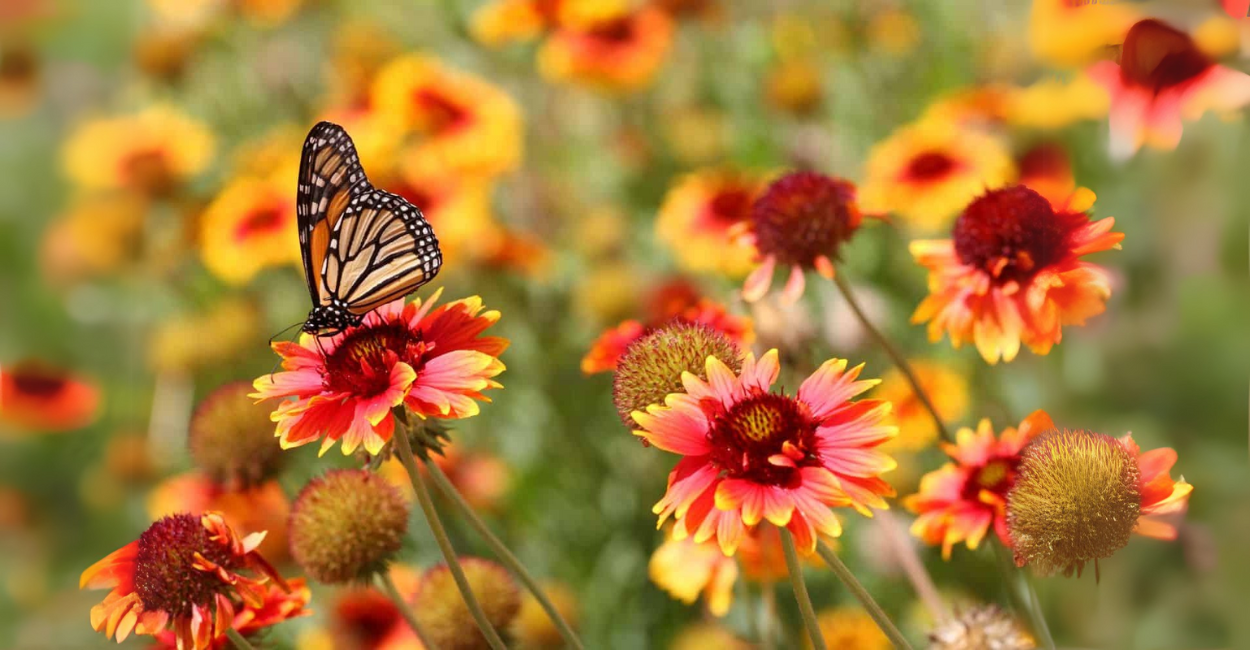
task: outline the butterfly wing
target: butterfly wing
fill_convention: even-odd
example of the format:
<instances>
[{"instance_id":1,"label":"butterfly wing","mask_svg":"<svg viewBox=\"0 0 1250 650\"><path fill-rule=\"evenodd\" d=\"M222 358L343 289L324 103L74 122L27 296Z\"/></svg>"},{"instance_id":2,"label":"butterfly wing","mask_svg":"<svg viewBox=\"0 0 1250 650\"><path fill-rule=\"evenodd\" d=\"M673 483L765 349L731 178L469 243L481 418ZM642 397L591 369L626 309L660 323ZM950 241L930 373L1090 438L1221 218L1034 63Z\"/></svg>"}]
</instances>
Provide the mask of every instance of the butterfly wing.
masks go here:
<instances>
[{"instance_id":1,"label":"butterfly wing","mask_svg":"<svg viewBox=\"0 0 1250 650\"><path fill-rule=\"evenodd\" d=\"M332 296L327 290L322 271L332 240L332 234L353 198L369 194L372 189L360 164L357 152L351 139L343 128L330 122L320 122L312 128L306 138L301 157L297 193L297 219L302 260L307 284L314 308L330 304Z\"/></svg>"},{"instance_id":2,"label":"butterfly wing","mask_svg":"<svg viewBox=\"0 0 1250 650\"><path fill-rule=\"evenodd\" d=\"M335 224L321 275L328 296L344 305L350 313L360 316L386 303L405 296L433 279L441 267L442 258L437 239L431 227L417 207L401 197L386 191L375 189L366 194L352 198Z\"/></svg>"}]
</instances>

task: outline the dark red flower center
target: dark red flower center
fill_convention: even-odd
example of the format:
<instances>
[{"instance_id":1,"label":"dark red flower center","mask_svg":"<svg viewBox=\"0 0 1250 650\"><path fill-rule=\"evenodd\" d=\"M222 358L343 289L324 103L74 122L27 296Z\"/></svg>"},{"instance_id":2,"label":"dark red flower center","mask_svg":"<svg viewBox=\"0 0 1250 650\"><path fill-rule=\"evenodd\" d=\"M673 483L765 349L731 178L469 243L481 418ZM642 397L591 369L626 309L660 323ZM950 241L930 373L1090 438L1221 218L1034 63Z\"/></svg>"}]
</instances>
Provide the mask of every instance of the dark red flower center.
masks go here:
<instances>
[{"instance_id":1,"label":"dark red flower center","mask_svg":"<svg viewBox=\"0 0 1250 650\"><path fill-rule=\"evenodd\" d=\"M725 409L719 403L707 404L703 407L711 411L712 426L708 435L713 448L712 459L730 478L744 478L761 484L788 485L797 479L795 468L812 462L816 425L805 405L789 396L758 392Z\"/></svg>"},{"instance_id":2,"label":"dark red flower center","mask_svg":"<svg viewBox=\"0 0 1250 650\"><path fill-rule=\"evenodd\" d=\"M286 212L283 205L278 200L270 200L256 206L244 216L235 227L234 238L236 242L244 242L254 236L271 234L281 230L287 225Z\"/></svg>"},{"instance_id":3,"label":"dark red flower center","mask_svg":"<svg viewBox=\"0 0 1250 650\"><path fill-rule=\"evenodd\" d=\"M988 491L1004 498L1013 484L1019 463L1019 458L995 458L975 470L963 487L962 498L969 501L977 501L982 490Z\"/></svg>"},{"instance_id":4,"label":"dark red flower center","mask_svg":"<svg viewBox=\"0 0 1250 650\"><path fill-rule=\"evenodd\" d=\"M1071 251L1070 239L1073 232L1089 220L1084 213L1056 212L1045 198L1031 189L1018 185L990 191L972 202L956 222L952 233L956 252L961 262L985 270L999 282L1028 280L1039 270L1063 260Z\"/></svg>"},{"instance_id":5,"label":"dark red flower center","mask_svg":"<svg viewBox=\"0 0 1250 650\"><path fill-rule=\"evenodd\" d=\"M365 649L378 647L395 629L401 620L401 612L388 598L377 592L370 590L360 590L345 595L335 605L333 630L343 647Z\"/></svg>"},{"instance_id":6,"label":"dark red flower center","mask_svg":"<svg viewBox=\"0 0 1250 650\"><path fill-rule=\"evenodd\" d=\"M216 594L228 592L229 586L213 573L195 568L196 554L229 571L239 568L243 558L234 554L228 546L212 540L199 515L177 514L162 518L153 524L139 537L135 568L135 589L146 611L166 611L172 616L190 616L194 606L213 606Z\"/></svg>"},{"instance_id":7,"label":"dark red flower center","mask_svg":"<svg viewBox=\"0 0 1250 650\"><path fill-rule=\"evenodd\" d=\"M1067 153L1060 145L1045 143L1034 147L1021 157L1018 165L1021 178L1063 178L1071 175L1071 166Z\"/></svg>"},{"instance_id":8,"label":"dark red flower center","mask_svg":"<svg viewBox=\"0 0 1250 650\"><path fill-rule=\"evenodd\" d=\"M371 397L389 389L391 369L399 362L406 363L419 373L424 363L426 353L429 349L419 332L415 332L401 322L392 321L377 325L366 325L350 330L326 359L324 380L328 391Z\"/></svg>"},{"instance_id":9,"label":"dark red flower center","mask_svg":"<svg viewBox=\"0 0 1250 650\"><path fill-rule=\"evenodd\" d=\"M24 83L33 79L38 68L37 60L32 52L23 48L6 48L0 52L0 80L16 83Z\"/></svg>"},{"instance_id":10,"label":"dark red flower center","mask_svg":"<svg viewBox=\"0 0 1250 650\"><path fill-rule=\"evenodd\" d=\"M798 265L811 269L818 257L824 256L836 261L839 245L851 237L860 224L861 216L855 203L855 187L850 183L817 173L795 172L778 179L755 201L751 217L757 248L762 255L772 255L783 265Z\"/></svg>"},{"instance_id":11,"label":"dark red flower center","mask_svg":"<svg viewBox=\"0 0 1250 650\"><path fill-rule=\"evenodd\" d=\"M396 183L389 187L391 191L407 200L418 208L427 216L436 209L440 201L435 194L427 188L406 181Z\"/></svg>"},{"instance_id":12,"label":"dark red flower center","mask_svg":"<svg viewBox=\"0 0 1250 650\"><path fill-rule=\"evenodd\" d=\"M124 158L121 163L121 175L131 185L154 195L162 196L168 194L176 185L175 176L170 166L166 152L161 148L136 151Z\"/></svg>"},{"instance_id":13,"label":"dark red flower center","mask_svg":"<svg viewBox=\"0 0 1250 650\"><path fill-rule=\"evenodd\" d=\"M67 386L69 380L64 377L50 372L30 371L17 370L9 376L13 386L19 394L34 397L51 397L56 395Z\"/></svg>"},{"instance_id":14,"label":"dark red flower center","mask_svg":"<svg viewBox=\"0 0 1250 650\"><path fill-rule=\"evenodd\" d=\"M625 46L635 39L635 29L634 22L627 15L619 18L601 23L596 25L589 30L589 36L593 39L609 46Z\"/></svg>"},{"instance_id":15,"label":"dark red flower center","mask_svg":"<svg viewBox=\"0 0 1250 650\"><path fill-rule=\"evenodd\" d=\"M426 116L429 130L438 133L459 129L469 124L472 120L472 113L463 106L449 98L444 94L428 88L421 88L415 92L414 100Z\"/></svg>"},{"instance_id":16,"label":"dark red flower center","mask_svg":"<svg viewBox=\"0 0 1250 650\"><path fill-rule=\"evenodd\" d=\"M1120 70L1122 80L1127 84L1148 88L1156 93L1186 82L1200 75L1213 66L1214 62L1201 51L1189 35L1158 20L1148 19L1136 23L1127 34L1121 51Z\"/></svg>"},{"instance_id":17,"label":"dark red flower center","mask_svg":"<svg viewBox=\"0 0 1250 650\"><path fill-rule=\"evenodd\" d=\"M926 151L913 158L907 167L905 174L906 179L915 182L921 183L937 181L947 176L957 165L957 161L942 151Z\"/></svg>"},{"instance_id":18,"label":"dark red flower center","mask_svg":"<svg viewBox=\"0 0 1250 650\"><path fill-rule=\"evenodd\" d=\"M734 186L729 186L721 189L714 194L708 204L703 216L703 222L707 225L722 229L728 228L744 221L750 217L752 204L752 193L746 188Z\"/></svg>"}]
</instances>

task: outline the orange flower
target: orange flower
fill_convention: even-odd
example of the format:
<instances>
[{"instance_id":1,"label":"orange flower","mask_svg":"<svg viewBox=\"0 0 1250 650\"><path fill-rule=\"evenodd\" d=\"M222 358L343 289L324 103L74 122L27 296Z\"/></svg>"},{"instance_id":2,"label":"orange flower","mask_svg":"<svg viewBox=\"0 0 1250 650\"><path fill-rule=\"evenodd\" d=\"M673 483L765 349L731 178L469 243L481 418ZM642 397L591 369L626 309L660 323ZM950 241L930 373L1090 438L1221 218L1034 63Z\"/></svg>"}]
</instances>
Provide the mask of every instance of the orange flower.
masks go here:
<instances>
[{"instance_id":1,"label":"orange flower","mask_svg":"<svg viewBox=\"0 0 1250 650\"><path fill-rule=\"evenodd\" d=\"M257 549L265 557L275 562L284 561L288 555L287 530L291 504L278 482L272 480L250 488L232 490L212 481L200 472L190 472L167 479L154 488L147 501L147 512L153 519L185 512L197 513L210 511L219 512L228 525L243 535L269 531Z\"/></svg>"},{"instance_id":2,"label":"orange flower","mask_svg":"<svg viewBox=\"0 0 1250 650\"><path fill-rule=\"evenodd\" d=\"M1061 145L1049 143L1035 145L1018 159L1019 183L1037 192L1053 205L1063 203L1076 192L1077 188L1068 153Z\"/></svg>"},{"instance_id":3,"label":"orange flower","mask_svg":"<svg viewBox=\"0 0 1250 650\"><path fill-rule=\"evenodd\" d=\"M917 396L911 384L899 370L891 369L885 375L876 393L877 397L893 405L892 418L899 430L899 435L886 444L892 450L919 451L929 446L938 437L938 431L931 415ZM960 421L966 411L968 402L968 387L963 375L945 364L927 361L911 361L912 370L944 422Z\"/></svg>"},{"instance_id":4,"label":"orange flower","mask_svg":"<svg viewBox=\"0 0 1250 650\"><path fill-rule=\"evenodd\" d=\"M509 344L505 338L479 336L501 317L498 311L483 312L482 300L475 296L432 308L442 290L424 302L393 301L366 315L361 323L329 338L303 334L299 343L279 342L272 346L283 359L283 372L261 376L254 381L254 399L297 397L280 403L272 415L283 449L321 440L321 455L342 438L345 456L363 445L370 454L378 454L392 435L395 423L390 409L402 405L421 417L462 418L478 414L477 400L488 401L481 391L502 386L492 379L505 369L498 357Z\"/></svg>"},{"instance_id":5,"label":"orange flower","mask_svg":"<svg viewBox=\"0 0 1250 650\"><path fill-rule=\"evenodd\" d=\"M244 176L228 184L203 213L200 230L201 253L205 266L218 277L232 284L246 284L264 268L296 263L299 259L298 239L290 234L296 231L295 194L281 182Z\"/></svg>"},{"instance_id":6,"label":"orange flower","mask_svg":"<svg viewBox=\"0 0 1250 650\"><path fill-rule=\"evenodd\" d=\"M556 24L559 11L560 0L494 0L481 6L473 13L470 23L470 31L475 40L490 47L497 47L511 42L531 40Z\"/></svg>"},{"instance_id":7,"label":"orange flower","mask_svg":"<svg viewBox=\"0 0 1250 650\"><path fill-rule=\"evenodd\" d=\"M0 422L22 431L41 432L58 432L84 428L96 420L100 404L99 388L87 379L36 361L26 361L0 368Z\"/></svg>"},{"instance_id":8,"label":"orange flower","mask_svg":"<svg viewBox=\"0 0 1250 650\"><path fill-rule=\"evenodd\" d=\"M1021 460L1021 451L1031 439L1054 428L1053 420L1044 411L1038 410L1029 415L1018 428L1007 427L996 440L989 419L982 419L975 432L969 428L962 428L956 433L956 444L941 443L942 450L955 461L925 475L921 480L919 492L904 499L904 506L919 516L911 527L912 534L931 545L941 545L944 558L949 559L953 545L963 542L971 549L977 548L992 526L1002 543L1011 546L1006 524L1006 497L1012 486Z\"/></svg>"},{"instance_id":9,"label":"orange flower","mask_svg":"<svg viewBox=\"0 0 1250 650\"><path fill-rule=\"evenodd\" d=\"M91 627L120 642L132 634L155 636L168 629L173 632L178 648L204 650L233 623L241 605L260 610L265 604L269 579L287 593L292 589L255 549L264 538L264 532L240 538L224 521L219 512L198 516L180 514L157 520L136 540L89 567L81 576L80 588L112 588L102 603L91 608ZM250 569L256 578L239 573Z\"/></svg>"},{"instance_id":10,"label":"orange flower","mask_svg":"<svg viewBox=\"0 0 1250 650\"><path fill-rule=\"evenodd\" d=\"M1064 203L1052 204L1032 189L1018 185L987 192L969 204L954 226L951 240L913 241L910 248L918 263L928 269L930 294L912 315L912 323L927 323L931 342L948 333L955 348L970 340L989 364L1015 359L1022 342L1037 354L1045 354L1062 339L1062 325L1080 324L1103 311L1111 290L1111 280L1107 270L1079 259L1089 253L1118 248L1124 234L1111 232L1114 218L1091 222L1086 212L1093 204L1093 193L1080 189Z\"/></svg>"},{"instance_id":11,"label":"orange flower","mask_svg":"<svg viewBox=\"0 0 1250 650\"><path fill-rule=\"evenodd\" d=\"M869 156L860 196L862 209L869 213L895 212L911 224L922 229L942 228L973 198L986 190L998 187L1012 180L1014 168L1007 146L998 138L973 128L961 127L954 122L945 120L925 120L899 130L889 138L875 146Z\"/></svg>"},{"instance_id":12,"label":"orange flower","mask_svg":"<svg viewBox=\"0 0 1250 650\"><path fill-rule=\"evenodd\" d=\"M709 611L716 616L726 616L732 603L734 584L740 574L755 582L773 582L788 576L778 527L763 523L744 535L734 557L726 557L715 540L696 542L681 528L672 528L668 539L652 554L648 568L650 579L674 598L688 605L693 603L702 593Z\"/></svg>"},{"instance_id":13,"label":"orange flower","mask_svg":"<svg viewBox=\"0 0 1250 650\"><path fill-rule=\"evenodd\" d=\"M1111 153L1115 156L1124 158L1132 155L1143 145L1166 150L1174 149L1180 141L1183 129L1182 119L1196 119L1209 110L1228 111L1240 108L1250 103L1250 75L1217 64L1203 52L1189 35L1158 20L1148 19L1135 23L1124 38L1119 63L1101 61L1090 67L1087 73L1110 94Z\"/></svg>"},{"instance_id":14,"label":"orange flower","mask_svg":"<svg viewBox=\"0 0 1250 650\"><path fill-rule=\"evenodd\" d=\"M672 19L661 9L644 6L632 11L581 24L564 24L549 37L538 54L538 67L545 78L555 81L578 83L606 91L631 92L648 86L667 56L672 43L674 30Z\"/></svg>"},{"instance_id":15,"label":"orange flower","mask_svg":"<svg viewBox=\"0 0 1250 650\"><path fill-rule=\"evenodd\" d=\"M266 584L262 602L258 605L244 604L235 614L229 625L245 638L259 636L265 629L291 619L310 615L312 611L306 608L311 599L311 593L303 577L287 581L288 591L275 584ZM175 650L180 648L177 635L168 629L156 635L155 650ZM236 647L223 632L212 638L208 647L214 650L226 650Z\"/></svg>"},{"instance_id":16,"label":"orange flower","mask_svg":"<svg viewBox=\"0 0 1250 650\"><path fill-rule=\"evenodd\" d=\"M1043 61L1059 67L1076 67L1090 62L1108 47L1119 43L1128 29L1137 18L1137 11L1130 2L1075 2L1071 0L1032 0L1029 29L1029 41L1034 54Z\"/></svg>"},{"instance_id":17,"label":"orange flower","mask_svg":"<svg viewBox=\"0 0 1250 650\"><path fill-rule=\"evenodd\" d=\"M204 170L210 161L214 150L214 139L206 126L169 106L156 106L130 116L92 120L78 127L70 136L64 150L65 167L70 178L86 189L134 189L150 195L164 196L176 190L183 182Z\"/></svg>"},{"instance_id":18,"label":"orange flower","mask_svg":"<svg viewBox=\"0 0 1250 650\"><path fill-rule=\"evenodd\" d=\"M736 238L735 233L749 225L752 204L764 186L758 176L720 170L705 170L685 176L669 190L659 211L656 226L658 237L673 249L680 264L689 271L722 273L734 277L741 277L751 270L756 253L754 247Z\"/></svg>"},{"instance_id":19,"label":"orange flower","mask_svg":"<svg viewBox=\"0 0 1250 650\"><path fill-rule=\"evenodd\" d=\"M1141 496L1140 514L1134 532L1147 537L1164 540L1174 540L1178 534L1175 526L1158 518L1182 513L1187 509L1188 499L1193 487L1183 479L1173 481L1169 472L1178 459L1176 451L1170 448L1160 448L1143 453L1129 433L1118 440L1136 461L1139 472L1138 490Z\"/></svg>"},{"instance_id":20,"label":"orange flower","mask_svg":"<svg viewBox=\"0 0 1250 650\"><path fill-rule=\"evenodd\" d=\"M420 650L424 648L394 602L387 595L371 587L356 587L341 591L330 607L325 646L345 650ZM415 599L418 583L417 573L411 568L404 565L394 564L389 569L390 575L402 597L411 604Z\"/></svg>"},{"instance_id":21,"label":"orange flower","mask_svg":"<svg viewBox=\"0 0 1250 650\"><path fill-rule=\"evenodd\" d=\"M813 552L818 535L837 537L842 529L831 508L849 506L870 517L872 508L887 509L885 498L895 492L879 475L896 467L895 461L876 447L895 435L897 429L884 423L891 405L877 400L851 400L879 382L858 379L863 365L847 370L847 361L830 359L801 384L796 396L768 392L781 371L776 349L758 359L748 352L737 375L716 357L707 358L707 382L688 372L683 377L685 392L668 395L663 406L653 405L632 415L640 430L633 432L654 447L683 456L669 476L667 493L653 508L661 524L674 515L679 536L692 535L696 543L715 537L725 555L733 555L747 530L765 520L789 530L804 553Z\"/></svg>"}]
</instances>

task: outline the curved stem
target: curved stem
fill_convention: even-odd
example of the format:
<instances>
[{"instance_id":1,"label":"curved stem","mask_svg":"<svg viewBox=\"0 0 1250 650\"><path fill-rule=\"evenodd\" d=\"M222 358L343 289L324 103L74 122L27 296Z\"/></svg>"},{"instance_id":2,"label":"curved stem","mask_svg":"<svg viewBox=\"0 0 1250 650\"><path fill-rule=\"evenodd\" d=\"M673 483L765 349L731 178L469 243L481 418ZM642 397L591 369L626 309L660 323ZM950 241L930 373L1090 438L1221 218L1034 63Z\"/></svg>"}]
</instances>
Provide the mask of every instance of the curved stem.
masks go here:
<instances>
[{"instance_id":1,"label":"curved stem","mask_svg":"<svg viewBox=\"0 0 1250 650\"><path fill-rule=\"evenodd\" d=\"M818 553L830 568L852 593L877 624L882 631L897 648L904 650L911 650L911 646L887 615L831 548L821 541L817 547Z\"/></svg>"},{"instance_id":2,"label":"curved stem","mask_svg":"<svg viewBox=\"0 0 1250 650\"><path fill-rule=\"evenodd\" d=\"M955 442L953 438L931 400L919 381L906 357L899 351L883 333L872 324L854 296L852 290L840 271L834 274L834 281L841 294L861 324L886 352L910 384L917 397L931 416L943 439L949 442Z\"/></svg>"},{"instance_id":3,"label":"curved stem","mask_svg":"<svg viewBox=\"0 0 1250 650\"><path fill-rule=\"evenodd\" d=\"M425 463L436 486L442 494L455 504L474 530L483 538L496 556L527 588L555 625L564 641L571 649L580 650L584 647L573 630L544 592L538 583L519 560L489 528L458 491L447 476L432 459L426 459Z\"/></svg>"},{"instance_id":4,"label":"curved stem","mask_svg":"<svg viewBox=\"0 0 1250 650\"><path fill-rule=\"evenodd\" d=\"M254 646L247 641L237 630L230 626L225 632L227 637L236 650L255 650Z\"/></svg>"},{"instance_id":5,"label":"curved stem","mask_svg":"<svg viewBox=\"0 0 1250 650\"><path fill-rule=\"evenodd\" d=\"M877 514L880 524L885 531L888 542L893 546L896 556L918 595L936 621L940 623L949 620L950 614L909 537L891 511L885 511Z\"/></svg>"},{"instance_id":6,"label":"curved stem","mask_svg":"<svg viewBox=\"0 0 1250 650\"><path fill-rule=\"evenodd\" d=\"M424 648L431 650L437 650L436 646L431 643L416 618L411 604L406 601L399 592L388 572L379 570L377 577L385 593L394 603L401 615L418 638Z\"/></svg>"},{"instance_id":7,"label":"curved stem","mask_svg":"<svg viewBox=\"0 0 1250 650\"><path fill-rule=\"evenodd\" d=\"M806 630L814 648L820 650L827 648L825 643L808 593L791 533L785 528L779 527L786 564L793 589L804 623Z\"/></svg>"},{"instance_id":8,"label":"curved stem","mask_svg":"<svg viewBox=\"0 0 1250 650\"><path fill-rule=\"evenodd\" d=\"M495 629L490 623L471 589L452 545L441 522L423 478L416 464L408 437L408 427L401 427L393 436L401 461L409 475L418 501L433 534L466 605L480 630L493 650L506 650L506 646Z\"/></svg>"}]
</instances>

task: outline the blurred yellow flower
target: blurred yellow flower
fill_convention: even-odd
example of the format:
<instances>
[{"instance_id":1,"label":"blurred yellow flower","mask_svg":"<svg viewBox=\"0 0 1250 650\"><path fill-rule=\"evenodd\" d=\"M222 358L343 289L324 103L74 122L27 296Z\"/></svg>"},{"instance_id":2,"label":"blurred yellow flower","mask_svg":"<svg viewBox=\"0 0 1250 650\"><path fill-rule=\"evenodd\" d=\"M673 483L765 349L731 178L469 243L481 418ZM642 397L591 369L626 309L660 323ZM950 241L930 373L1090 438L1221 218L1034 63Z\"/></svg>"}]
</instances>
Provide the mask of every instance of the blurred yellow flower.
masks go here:
<instances>
[{"instance_id":1,"label":"blurred yellow flower","mask_svg":"<svg viewBox=\"0 0 1250 650\"><path fill-rule=\"evenodd\" d=\"M755 646L736 636L732 631L713 623L694 623L688 625L679 632L668 647L671 650L705 650L709 648L715 648L719 650L753 650Z\"/></svg>"},{"instance_id":2,"label":"blurred yellow flower","mask_svg":"<svg viewBox=\"0 0 1250 650\"><path fill-rule=\"evenodd\" d=\"M943 121L970 128L991 128L1000 126L1008 122L1013 108L1017 89L1011 85L993 83L963 88L947 94L932 102L925 111L920 121Z\"/></svg>"},{"instance_id":3,"label":"blurred yellow flower","mask_svg":"<svg viewBox=\"0 0 1250 650\"><path fill-rule=\"evenodd\" d=\"M610 323L622 320L630 316L641 297L640 282L640 269L623 261L608 261L596 265L583 274L574 290L574 301L581 315L596 323Z\"/></svg>"},{"instance_id":4,"label":"blurred yellow flower","mask_svg":"<svg viewBox=\"0 0 1250 650\"><path fill-rule=\"evenodd\" d=\"M304 3L304 0L233 0L240 12L255 25L266 27L272 27L280 25L291 19L298 11Z\"/></svg>"},{"instance_id":5,"label":"blurred yellow flower","mask_svg":"<svg viewBox=\"0 0 1250 650\"><path fill-rule=\"evenodd\" d=\"M204 27L211 21L219 16L226 7L228 0L147 0L148 6L159 23L172 27L197 29Z\"/></svg>"},{"instance_id":6,"label":"blurred yellow flower","mask_svg":"<svg viewBox=\"0 0 1250 650\"><path fill-rule=\"evenodd\" d=\"M671 18L662 10L652 7L644 7L610 19L579 26L564 26L549 37L538 53L538 65L541 75L552 81L580 84L604 91L626 93L638 90L649 85L667 56L672 44L674 28Z\"/></svg>"},{"instance_id":7,"label":"blurred yellow flower","mask_svg":"<svg viewBox=\"0 0 1250 650\"><path fill-rule=\"evenodd\" d=\"M867 29L867 34L870 45L875 49L891 55L900 56L910 53L920 43L922 35L920 28L914 16L903 8L891 7L877 12L870 17Z\"/></svg>"},{"instance_id":8,"label":"blurred yellow flower","mask_svg":"<svg viewBox=\"0 0 1250 650\"><path fill-rule=\"evenodd\" d=\"M241 298L225 298L203 312L179 316L160 323L149 342L148 356L151 366L158 372L190 372L230 361L253 345L260 332L260 315L255 306Z\"/></svg>"},{"instance_id":9,"label":"blurred yellow flower","mask_svg":"<svg viewBox=\"0 0 1250 650\"><path fill-rule=\"evenodd\" d=\"M490 197L493 186L491 181L471 176L467 177L448 169L433 165L419 156L407 156L398 176L394 181L380 183L380 186L403 197L420 209L437 234L445 265L450 270L483 257L493 250L502 234L491 210Z\"/></svg>"},{"instance_id":10,"label":"blurred yellow flower","mask_svg":"<svg viewBox=\"0 0 1250 650\"><path fill-rule=\"evenodd\" d=\"M528 650L555 649L566 647L562 636L549 616L532 594L524 592L520 611L512 623L510 629L513 637L519 646ZM559 613L572 626L576 628L580 607L577 595L567 586L561 583L548 582L541 586L545 594Z\"/></svg>"},{"instance_id":11,"label":"blurred yellow flower","mask_svg":"<svg viewBox=\"0 0 1250 650\"><path fill-rule=\"evenodd\" d=\"M401 46L386 28L378 23L362 20L356 20L343 24L333 36L332 53L326 65L327 86L329 94L328 103L337 106L362 107L367 105L374 78L383 67L401 53Z\"/></svg>"},{"instance_id":12,"label":"blurred yellow flower","mask_svg":"<svg viewBox=\"0 0 1250 650\"><path fill-rule=\"evenodd\" d=\"M523 146L522 118L519 107L507 93L476 76L447 67L435 58L421 55L407 55L395 59L378 72L371 95L376 111L405 129L415 130L421 137L416 147L409 150L409 157L456 172L486 176L491 176L511 171L520 163Z\"/></svg>"},{"instance_id":13,"label":"blurred yellow flower","mask_svg":"<svg viewBox=\"0 0 1250 650\"><path fill-rule=\"evenodd\" d=\"M962 127L950 121L930 119L904 126L871 150L866 166L865 179L860 189L860 208L867 213L895 212L916 228L931 230L942 228L973 198L988 189L998 187L1012 180L1016 172L1006 144L995 137L976 129Z\"/></svg>"},{"instance_id":14,"label":"blurred yellow flower","mask_svg":"<svg viewBox=\"0 0 1250 650\"><path fill-rule=\"evenodd\" d=\"M1035 56L1044 63L1060 67L1078 67L1093 61L1110 46L1121 43L1128 29L1138 18L1137 11L1130 2L1073 2L1069 0L1033 0L1029 25L1029 41Z\"/></svg>"},{"instance_id":15,"label":"blurred yellow flower","mask_svg":"<svg viewBox=\"0 0 1250 650\"><path fill-rule=\"evenodd\" d=\"M840 650L891 650L892 644L866 611L859 607L848 607L844 606L825 610L818 613L817 620L821 633L828 648L836 648Z\"/></svg>"},{"instance_id":16,"label":"blurred yellow flower","mask_svg":"<svg viewBox=\"0 0 1250 650\"><path fill-rule=\"evenodd\" d=\"M181 79L185 71L191 55L201 40L201 33L192 30L166 27L155 27L146 29L137 35L133 45L132 54L135 64L140 71L157 80L169 83Z\"/></svg>"},{"instance_id":17,"label":"blurred yellow flower","mask_svg":"<svg viewBox=\"0 0 1250 650\"><path fill-rule=\"evenodd\" d=\"M470 33L478 42L491 47L497 47L515 41L525 41L535 38L554 23L558 3L549 1L537 0L494 0L479 7L472 16L470 22Z\"/></svg>"},{"instance_id":18,"label":"blurred yellow flower","mask_svg":"<svg viewBox=\"0 0 1250 650\"><path fill-rule=\"evenodd\" d=\"M676 599L687 605L692 604L703 594L708 610L715 616L722 617L727 614L733 599L733 588L739 573L736 559L724 554L715 540L698 543L691 537L676 540L671 536L653 553L648 565L648 573L652 582Z\"/></svg>"},{"instance_id":19,"label":"blurred yellow flower","mask_svg":"<svg viewBox=\"0 0 1250 650\"><path fill-rule=\"evenodd\" d=\"M729 122L723 112L715 108L696 106L688 106L665 111L666 117L662 125L664 138L668 148L679 162L689 165L702 164L724 158L731 131Z\"/></svg>"},{"instance_id":20,"label":"blurred yellow flower","mask_svg":"<svg viewBox=\"0 0 1250 650\"><path fill-rule=\"evenodd\" d=\"M299 259L298 239L294 235L296 231L295 197L290 187L277 181L252 177L240 177L230 182L206 209L200 223L201 256L205 265L214 275L231 284L245 284L264 268L296 263Z\"/></svg>"},{"instance_id":21,"label":"blurred yellow flower","mask_svg":"<svg viewBox=\"0 0 1250 650\"><path fill-rule=\"evenodd\" d=\"M1015 91L1011 100L1008 119L1013 125L1043 129L1059 129L1083 120L1098 120L1106 117L1110 102L1109 96L1105 90L1086 74L1080 73L1067 81L1054 78L1046 78Z\"/></svg>"},{"instance_id":22,"label":"blurred yellow flower","mask_svg":"<svg viewBox=\"0 0 1250 650\"><path fill-rule=\"evenodd\" d=\"M656 226L657 236L673 250L680 265L688 271L721 273L734 278L742 278L754 268L756 253L754 246L736 235L747 225L755 199L764 186L764 178L760 175L709 169L699 171L680 178L668 192L659 210Z\"/></svg>"},{"instance_id":23,"label":"blurred yellow flower","mask_svg":"<svg viewBox=\"0 0 1250 650\"><path fill-rule=\"evenodd\" d=\"M800 116L811 114L819 107L823 98L823 90L820 69L812 60L806 59L781 60L771 68L766 79L766 95L770 103L778 109Z\"/></svg>"},{"instance_id":24,"label":"blurred yellow flower","mask_svg":"<svg viewBox=\"0 0 1250 650\"><path fill-rule=\"evenodd\" d=\"M67 284L108 274L119 270L138 259L141 247L144 223L148 207L147 201L132 193L109 193L93 195L74 204L67 212L50 223L44 234L40 249L40 266L46 277L56 284Z\"/></svg>"},{"instance_id":25,"label":"blurred yellow flower","mask_svg":"<svg viewBox=\"0 0 1250 650\"><path fill-rule=\"evenodd\" d=\"M918 451L931 445L938 437L938 430L930 414L913 390L911 384L898 369L891 369L884 376L881 384L874 393L875 398L893 403L891 418L899 430L898 436L884 444L882 448L891 451ZM952 424L960 420L966 412L968 404L968 386L963 376L947 365L928 361L911 361L912 369L923 389L932 402L943 422Z\"/></svg>"},{"instance_id":26,"label":"blurred yellow flower","mask_svg":"<svg viewBox=\"0 0 1250 650\"><path fill-rule=\"evenodd\" d=\"M214 149L214 138L205 125L170 106L157 105L132 115L91 120L81 125L70 135L64 150L65 168L71 179L85 189L100 190L126 188L158 196L170 194L186 179L204 170L210 162Z\"/></svg>"}]
</instances>

